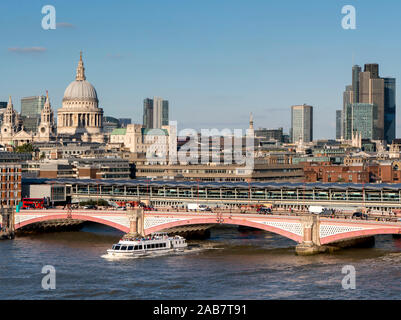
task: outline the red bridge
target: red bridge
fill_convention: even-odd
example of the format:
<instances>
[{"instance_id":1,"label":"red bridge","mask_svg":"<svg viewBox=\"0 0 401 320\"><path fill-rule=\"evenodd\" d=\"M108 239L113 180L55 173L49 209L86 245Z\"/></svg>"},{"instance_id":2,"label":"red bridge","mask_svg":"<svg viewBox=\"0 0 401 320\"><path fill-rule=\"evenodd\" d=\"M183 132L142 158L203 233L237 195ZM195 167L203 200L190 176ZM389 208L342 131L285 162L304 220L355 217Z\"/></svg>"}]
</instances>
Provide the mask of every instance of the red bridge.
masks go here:
<instances>
[{"instance_id":1,"label":"red bridge","mask_svg":"<svg viewBox=\"0 0 401 320\"><path fill-rule=\"evenodd\" d=\"M362 220L325 218L313 215L292 216L288 215L270 215L212 212L184 212L146 211L139 214L134 211L76 210L64 210L50 209L48 210L25 210L15 214L15 229L39 222L71 220L91 221L113 227L126 233L132 232L144 235L163 230L167 231L177 227L222 224L246 226L271 232L288 238L300 244L308 246L321 246L345 240L382 234L401 234L401 222L368 221Z\"/></svg>"}]
</instances>

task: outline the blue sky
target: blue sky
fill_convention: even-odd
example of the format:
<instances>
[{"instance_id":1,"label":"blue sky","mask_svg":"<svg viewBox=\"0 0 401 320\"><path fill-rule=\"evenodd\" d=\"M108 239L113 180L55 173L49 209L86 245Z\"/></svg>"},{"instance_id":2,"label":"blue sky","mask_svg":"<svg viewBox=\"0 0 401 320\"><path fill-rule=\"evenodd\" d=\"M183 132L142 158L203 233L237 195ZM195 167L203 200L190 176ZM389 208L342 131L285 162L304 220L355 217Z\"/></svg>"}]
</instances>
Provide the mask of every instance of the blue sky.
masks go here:
<instances>
[{"instance_id":1,"label":"blue sky","mask_svg":"<svg viewBox=\"0 0 401 320\"><path fill-rule=\"evenodd\" d=\"M52 1L20 0L0 2L1 17L0 22L0 58L2 75L0 79L0 101L6 101L12 94L15 108L19 111L21 97L44 94L48 89L53 108L59 109L65 88L74 78L80 50L83 50L87 80L95 86L105 115L132 118L134 122L142 122L142 100L147 97L160 96L170 101L170 120L178 120L180 128L244 128L248 126L250 111L254 114L255 127L283 128L288 132L290 125L290 105L307 103L314 106L314 138L333 138L335 134L335 110L342 108L342 91L351 81L351 69L353 62L360 65L371 62L379 63L381 76L397 77L397 92L401 78L401 20L399 16L401 2L397 0L365 0L361 1L313 0L249 0L245 1L229 0L174 0ZM341 26L341 7L350 4L356 6L357 30L344 30ZM57 30L41 29L42 7L48 4L56 7ZM397 113L397 137L401 136L401 120ZM31 52L33 47L44 48L39 52ZM400 105L399 94L396 105Z\"/></svg>"}]
</instances>

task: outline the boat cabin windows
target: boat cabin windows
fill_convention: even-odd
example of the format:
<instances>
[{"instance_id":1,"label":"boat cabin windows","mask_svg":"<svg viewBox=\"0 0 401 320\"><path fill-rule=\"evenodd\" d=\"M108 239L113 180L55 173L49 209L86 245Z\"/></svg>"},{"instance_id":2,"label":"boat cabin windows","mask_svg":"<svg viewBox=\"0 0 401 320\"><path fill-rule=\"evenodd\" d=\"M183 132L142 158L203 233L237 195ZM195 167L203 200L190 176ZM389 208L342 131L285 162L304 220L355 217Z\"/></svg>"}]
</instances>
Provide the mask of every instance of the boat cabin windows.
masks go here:
<instances>
[{"instance_id":1,"label":"boat cabin windows","mask_svg":"<svg viewBox=\"0 0 401 320\"><path fill-rule=\"evenodd\" d=\"M128 246L124 245L113 245L112 248L114 250L120 250L118 251L125 250L131 251L134 250L141 250L143 249L142 245L137 245L133 246L133 245ZM145 247L148 247L148 245L145 245Z\"/></svg>"}]
</instances>

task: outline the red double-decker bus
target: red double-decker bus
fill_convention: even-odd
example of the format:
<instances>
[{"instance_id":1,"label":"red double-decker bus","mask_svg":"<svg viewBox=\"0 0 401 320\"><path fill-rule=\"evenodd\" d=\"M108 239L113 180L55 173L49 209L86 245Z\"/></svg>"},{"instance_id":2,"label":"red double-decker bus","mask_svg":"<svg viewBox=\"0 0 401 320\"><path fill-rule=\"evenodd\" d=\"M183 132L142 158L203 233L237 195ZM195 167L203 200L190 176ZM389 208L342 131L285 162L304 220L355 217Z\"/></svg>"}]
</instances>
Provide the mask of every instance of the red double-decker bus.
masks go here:
<instances>
[{"instance_id":1,"label":"red double-decker bus","mask_svg":"<svg viewBox=\"0 0 401 320\"><path fill-rule=\"evenodd\" d=\"M45 206L45 199L43 198L23 198L22 201L23 202L22 209L43 209Z\"/></svg>"}]
</instances>

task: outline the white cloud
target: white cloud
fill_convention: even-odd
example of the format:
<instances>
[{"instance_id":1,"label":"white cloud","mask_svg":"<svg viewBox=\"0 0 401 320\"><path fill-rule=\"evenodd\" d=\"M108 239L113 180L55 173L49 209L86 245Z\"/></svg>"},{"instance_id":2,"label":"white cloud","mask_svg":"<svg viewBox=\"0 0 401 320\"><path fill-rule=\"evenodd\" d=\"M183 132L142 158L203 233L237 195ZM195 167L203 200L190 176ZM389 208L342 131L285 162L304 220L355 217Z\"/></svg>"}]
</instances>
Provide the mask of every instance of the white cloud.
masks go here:
<instances>
[{"instance_id":1,"label":"white cloud","mask_svg":"<svg viewBox=\"0 0 401 320\"><path fill-rule=\"evenodd\" d=\"M43 47L22 47L24 48L18 47L10 47L12 48L8 48L9 53L10 52L19 53L41 53L46 51L47 49Z\"/></svg>"}]
</instances>

